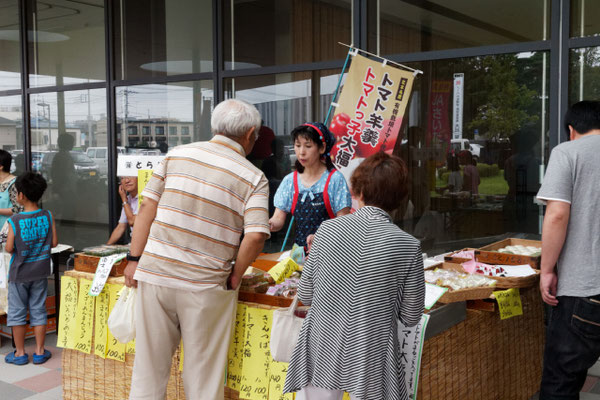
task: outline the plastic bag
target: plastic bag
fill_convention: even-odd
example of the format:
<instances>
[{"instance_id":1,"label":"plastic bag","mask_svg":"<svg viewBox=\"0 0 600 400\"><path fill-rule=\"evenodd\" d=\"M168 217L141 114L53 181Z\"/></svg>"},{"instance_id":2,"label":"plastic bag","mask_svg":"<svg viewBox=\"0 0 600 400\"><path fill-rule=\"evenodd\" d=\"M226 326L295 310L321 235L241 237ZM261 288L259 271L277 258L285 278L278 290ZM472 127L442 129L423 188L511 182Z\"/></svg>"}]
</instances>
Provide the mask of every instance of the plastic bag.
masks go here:
<instances>
[{"instance_id":1,"label":"plastic bag","mask_svg":"<svg viewBox=\"0 0 600 400\"><path fill-rule=\"evenodd\" d=\"M121 343L127 343L135 338L135 306L136 290L135 288L123 287L119 293L119 297L108 319L108 327L113 336Z\"/></svg>"},{"instance_id":2,"label":"plastic bag","mask_svg":"<svg viewBox=\"0 0 600 400\"><path fill-rule=\"evenodd\" d=\"M275 310L273 314L270 344L270 349L272 357L275 361L282 362L290 362L292 354L297 342L298 338L304 319L298 317L294 315L298 302L297 295L289 308Z\"/></svg>"}]
</instances>

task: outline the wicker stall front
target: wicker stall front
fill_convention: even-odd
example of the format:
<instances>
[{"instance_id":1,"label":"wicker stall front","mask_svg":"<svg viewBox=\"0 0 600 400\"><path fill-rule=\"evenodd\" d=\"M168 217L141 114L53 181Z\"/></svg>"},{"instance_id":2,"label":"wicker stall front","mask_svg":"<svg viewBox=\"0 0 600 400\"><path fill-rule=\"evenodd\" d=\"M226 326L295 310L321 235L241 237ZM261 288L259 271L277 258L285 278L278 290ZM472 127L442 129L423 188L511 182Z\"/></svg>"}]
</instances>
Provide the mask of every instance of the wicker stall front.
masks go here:
<instances>
[{"instance_id":1,"label":"wicker stall front","mask_svg":"<svg viewBox=\"0 0 600 400\"><path fill-rule=\"evenodd\" d=\"M447 400L528 399L538 390L541 373L544 336L542 303L536 287L521 290L523 315L501 321L498 312L468 310L466 320L425 341L422 358L418 391L418 399ZM63 399L128 399L134 355L127 354L125 363L119 362L65 349L63 353ZM174 357L167 392L167 399L185 399L181 373L178 368L180 355L178 350ZM239 400L239 392L226 387L224 400ZM273 309L278 307L250 302L241 302L251 307ZM72 276L89 278L90 274L67 272ZM109 278L109 282L118 283L119 278Z\"/></svg>"},{"instance_id":2,"label":"wicker stall front","mask_svg":"<svg viewBox=\"0 0 600 400\"><path fill-rule=\"evenodd\" d=\"M62 354L62 376L63 400L90 400L94 399L117 400L123 400L129 397L134 354L125 354L125 363L109 359L104 359L93 354L86 354L77 350L63 349ZM172 400L185 399L181 374L179 369L180 352L178 348L172 361L171 374L167 388L167 399ZM75 271L68 271L64 274L79 279L93 279L93 274ZM124 284L124 277L115 278L110 277L107 282L114 284ZM92 350L94 345L92 335Z\"/></svg>"}]
</instances>

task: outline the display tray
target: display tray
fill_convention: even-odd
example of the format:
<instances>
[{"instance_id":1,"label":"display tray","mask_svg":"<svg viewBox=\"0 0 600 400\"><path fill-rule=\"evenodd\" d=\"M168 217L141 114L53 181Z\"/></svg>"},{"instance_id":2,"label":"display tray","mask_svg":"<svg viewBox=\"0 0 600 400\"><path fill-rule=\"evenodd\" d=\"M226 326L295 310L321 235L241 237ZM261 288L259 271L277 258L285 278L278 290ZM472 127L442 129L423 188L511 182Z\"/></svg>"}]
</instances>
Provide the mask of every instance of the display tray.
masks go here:
<instances>
[{"instance_id":1,"label":"display tray","mask_svg":"<svg viewBox=\"0 0 600 400\"><path fill-rule=\"evenodd\" d=\"M493 279L497 282L495 287L499 289L520 288L525 288L530 287L536 285L539 280L540 270L535 270L536 274L531 276L523 277L498 277L483 275L489 278ZM465 272L461 265L454 263L447 263L452 266L446 269L452 269L456 270L460 272Z\"/></svg>"},{"instance_id":2,"label":"display tray","mask_svg":"<svg viewBox=\"0 0 600 400\"><path fill-rule=\"evenodd\" d=\"M456 263L460 264L461 263L470 261L471 259L468 258L456 257L453 255L464 251L473 251L477 249L473 248L465 248L458 251L456 251L449 255L445 256L444 257L444 261L450 263Z\"/></svg>"},{"instance_id":3,"label":"display tray","mask_svg":"<svg viewBox=\"0 0 600 400\"><path fill-rule=\"evenodd\" d=\"M521 255L502 253L495 251L508 246L513 245L533 246L541 248L541 241L513 238L509 238L498 242L493 243L475 250L475 257L477 261L489 264L500 265L521 265L528 264L535 269L540 269L540 264L541 256L534 257Z\"/></svg>"},{"instance_id":4,"label":"display tray","mask_svg":"<svg viewBox=\"0 0 600 400\"><path fill-rule=\"evenodd\" d=\"M496 288L496 286L490 286L488 287L476 287L457 290L452 290L450 287L438 300L438 302L447 304L448 303L470 300L484 299L489 298L492 293ZM444 262L444 263L425 268L425 270L434 270L438 268L456 271L466 273L460 264L457 264Z\"/></svg>"},{"instance_id":5,"label":"display tray","mask_svg":"<svg viewBox=\"0 0 600 400\"><path fill-rule=\"evenodd\" d=\"M101 257L88 255L81 253L75 254L74 269L81 272L95 273L98 264ZM127 265L127 261L125 258L120 261L114 264L109 275L115 277L119 276L123 276L123 272Z\"/></svg>"}]
</instances>

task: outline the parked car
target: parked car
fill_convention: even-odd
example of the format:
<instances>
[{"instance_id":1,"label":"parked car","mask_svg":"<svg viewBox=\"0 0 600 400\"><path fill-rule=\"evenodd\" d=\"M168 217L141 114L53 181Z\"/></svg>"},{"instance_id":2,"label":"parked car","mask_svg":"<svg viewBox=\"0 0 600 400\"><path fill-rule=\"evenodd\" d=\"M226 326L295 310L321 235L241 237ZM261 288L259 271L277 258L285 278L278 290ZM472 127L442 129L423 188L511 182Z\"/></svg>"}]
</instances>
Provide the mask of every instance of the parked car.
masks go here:
<instances>
[{"instance_id":1,"label":"parked car","mask_svg":"<svg viewBox=\"0 0 600 400\"><path fill-rule=\"evenodd\" d=\"M477 161L480 159L482 146L478 144L471 144L468 139L451 139L451 149L457 153L461 151L466 150L470 151L472 155L474 160Z\"/></svg>"},{"instance_id":2,"label":"parked car","mask_svg":"<svg viewBox=\"0 0 600 400\"><path fill-rule=\"evenodd\" d=\"M101 177L106 177L108 173L108 154L107 147L89 147L86 152L87 156L95 162L98 166L99 173ZM117 154L125 154L125 147L119 146L118 145L117 150Z\"/></svg>"},{"instance_id":3,"label":"parked car","mask_svg":"<svg viewBox=\"0 0 600 400\"><path fill-rule=\"evenodd\" d=\"M95 178L99 176L99 169L96 163L84 153L76 151L71 151L70 154L73 159L76 174L80 178L84 179ZM41 164L41 173L47 181L51 182L51 171L54 158L58 152L54 151L44 153Z\"/></svg>"}]
</instances>

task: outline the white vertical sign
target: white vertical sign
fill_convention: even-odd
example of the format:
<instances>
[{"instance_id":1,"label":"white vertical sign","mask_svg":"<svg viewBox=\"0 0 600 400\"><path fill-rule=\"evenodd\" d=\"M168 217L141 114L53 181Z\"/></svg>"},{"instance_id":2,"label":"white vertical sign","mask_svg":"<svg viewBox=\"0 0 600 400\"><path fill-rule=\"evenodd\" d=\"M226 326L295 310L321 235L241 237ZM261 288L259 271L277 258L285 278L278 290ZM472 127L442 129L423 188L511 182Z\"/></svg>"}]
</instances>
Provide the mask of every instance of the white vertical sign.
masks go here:
<instances>
[{"instance_id":1,"label":"white vertical sign","mask_svg":"<svg viewBox=\"0 0 600 400\"><path fill-rule=\"evenodd\" d=\"M453 98L453 125L452 132L453 130L452 139L462 139L463 111L464 85L464 73L454 73Z\"/></svg>"}]
</instances>

